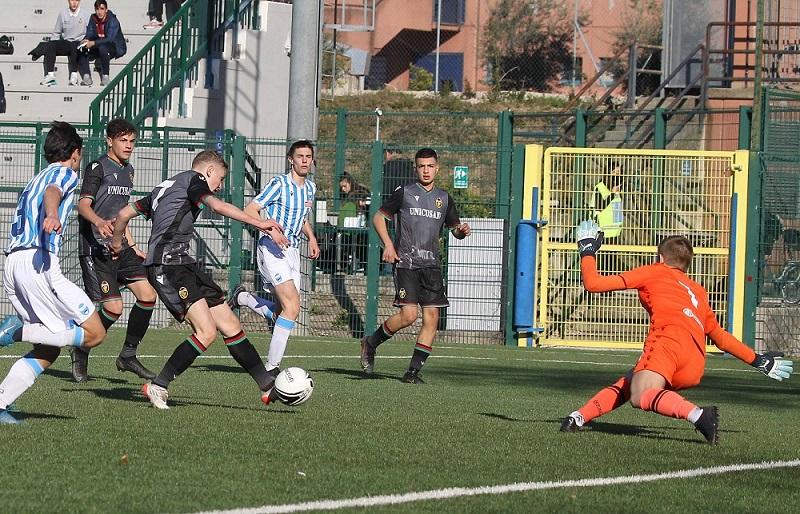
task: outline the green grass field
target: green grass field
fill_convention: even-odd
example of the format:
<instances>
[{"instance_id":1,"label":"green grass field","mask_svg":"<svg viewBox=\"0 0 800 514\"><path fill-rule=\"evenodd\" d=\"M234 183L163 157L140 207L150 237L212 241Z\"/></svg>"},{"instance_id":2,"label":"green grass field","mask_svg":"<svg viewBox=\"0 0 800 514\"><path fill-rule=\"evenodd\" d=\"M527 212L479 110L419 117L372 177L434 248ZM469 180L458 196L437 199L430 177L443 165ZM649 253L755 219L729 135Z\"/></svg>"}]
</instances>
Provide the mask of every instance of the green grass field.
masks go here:
<instances>
[{"instance_id":1,"label":"green grass field","mask_svg":"<svg viewBox=\"0 0 800 514\"><path fill-rule=\"evenodd\" d=\"M67 352L17 403L26 426L0 426L0 512L189 512L252 509L238 512L280 512L265 507L292 504L284 512L300 510L299 503L326 500L357 500L376 512L799 512L800 463L777 469L747 470L684 478L666 476L647 483L645 476L700 468L800 459L800 378L777 384L731 358L710 357L703 385L685 395L697 404L719 404L722 430L720 446L709 447L688 423L625 407L593 423L593 430L575 434L559 433L559 420L630 367L638 355L632 352L555 349L522 350L491 346L441 346L435 349L425 368L426 384L417 386L399 383L413 345L391 341L380 348L373 380L361 377L357 341L291 339L283 367L298 365L310 371L317 385L311 401L299 407L262 406L255 383L229 358L220 341L171 385L170 411L156 411L139 393L141 381L130 373L118 373L112 364L121 344L122 331L112 331L107 341L92 353L89 383L72 383ZM140 351L146 364L158 370L185 332L150 331ZM475 495L475 488L552 481L552 485L528 484L525 491ZM460 495L408 502L410 493L465 487ZM0 374L5 375L16 356L30 349L22 343L0 352ZM630 480L577 484L566 481L633 476ZM379 495L401 495L395 505L372 505ZM267 336L250 334L261 355L266 354ZM327 504L331 509L357 503Z\"/></svg>"}]
</instances>

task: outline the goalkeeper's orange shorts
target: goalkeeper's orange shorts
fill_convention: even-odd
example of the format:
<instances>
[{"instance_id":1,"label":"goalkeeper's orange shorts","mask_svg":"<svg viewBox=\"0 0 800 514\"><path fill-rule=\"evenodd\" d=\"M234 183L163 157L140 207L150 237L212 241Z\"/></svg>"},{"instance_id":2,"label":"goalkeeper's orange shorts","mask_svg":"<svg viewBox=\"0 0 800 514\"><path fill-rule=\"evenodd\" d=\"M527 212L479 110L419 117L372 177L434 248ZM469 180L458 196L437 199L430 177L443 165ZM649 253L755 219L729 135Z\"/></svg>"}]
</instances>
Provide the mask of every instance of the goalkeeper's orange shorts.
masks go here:
<instances>
[{"instance_id":1,"label":"goalkeeper's orange shorts","mask_svg":"<svg viewBox=\"0 0 800 514\"><path fill-rule=\"evenodd\" d=\"M634 373L643 370L653 371L664 377L670 390L678 390L693 387L699 384L704 373L705 361L704 349L700 350L689 333L677 326L668 326L653 331L648 337L644 345L644 351L634 369Z\"/></svg>"}]
</instances>

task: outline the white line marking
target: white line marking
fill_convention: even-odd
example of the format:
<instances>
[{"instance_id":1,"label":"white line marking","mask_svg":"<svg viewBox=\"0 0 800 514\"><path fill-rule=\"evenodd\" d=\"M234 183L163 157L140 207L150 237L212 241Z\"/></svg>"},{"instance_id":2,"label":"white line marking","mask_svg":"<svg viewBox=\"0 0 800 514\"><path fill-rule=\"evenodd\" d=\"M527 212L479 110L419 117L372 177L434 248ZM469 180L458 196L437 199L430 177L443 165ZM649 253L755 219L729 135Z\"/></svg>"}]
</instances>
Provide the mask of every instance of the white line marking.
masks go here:
<instances>
[{"instance_id":1,"label":"white line marking","mask_svg":"<svg viewBox=\"0 0 800 514\"><path fill-rule=\"evenodd\" d=\"M370 496L338 500L325 500L288 504L226 510L206 511L197 514L271 514L300 512L316 510L336 510L345 508L395 505L421 501L436 500L484 495L493 495L540 490L582 487L590 487L649 482L676 479L683 479L744 471L767 470L791 467L800 467L800 459L788 461L778 461L699 468L645 475L636 475L560 481L528 482L470 488L457 487L401 494Z\"/></svg>"}]
</instances>

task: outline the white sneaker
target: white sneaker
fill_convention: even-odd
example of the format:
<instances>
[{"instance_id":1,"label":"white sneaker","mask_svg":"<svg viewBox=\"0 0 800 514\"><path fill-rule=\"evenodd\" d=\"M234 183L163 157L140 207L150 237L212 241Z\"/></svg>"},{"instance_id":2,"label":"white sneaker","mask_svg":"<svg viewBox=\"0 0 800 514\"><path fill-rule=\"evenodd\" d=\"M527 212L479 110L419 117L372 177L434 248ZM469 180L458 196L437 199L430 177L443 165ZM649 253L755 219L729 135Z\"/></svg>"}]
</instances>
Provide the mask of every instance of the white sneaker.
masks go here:
<instances>
[{"instance_id":1,"label":"white sneaker","mask_svg":"<svg viewBox=\"0 0 800 514\"><path fill-rule=\"evenodd\" d=\"M148 399L154 408L165 410L170 408L167 404L168 394L168 390L152 383L145 383L142 387L142 392Z\"/></svg>"},{"instance_id":2,"label":"white sneaker","mask_svg":"<svg viewBox=\"0 0 800 514\"><path fill-rule=\"evenodd\" d=\"M143 25L143 29L157 29L161 28L164 24L162 21L158 21L157 19L152 18L147 24Z\"/></svg>"},{"instance_id":3,"label":"white sneaker","mask_svg":"<svg viewBox=\"0 0 800 514\"><path fill-rule=\"evenodd\" d=\"M100 85L102 86L106 86L109 83L110 79L109 75L101 75Z\"/></svg>"},{"instance_id":4,"label":"white sneaker","mask_svg":"<svg viewBox=\"0 0 800 514\"><path fill-rule=\"evenodd\" d=\"M48 73L40 83L40 85L49 86L56 86L57 84L56 79L54 74L50 73Z\"/></svg>"},{"instance_id":5,"label":"white sneaker","mask_svg":"<svg viewBox=\"0 0 800 514\"><path fill-rule=\"evenodd\" d=\"M77 86L80 84L80 80L79 75L77 72L73 72L70 74L69 85L72 86Z\"/></svg>"}]
</instances>

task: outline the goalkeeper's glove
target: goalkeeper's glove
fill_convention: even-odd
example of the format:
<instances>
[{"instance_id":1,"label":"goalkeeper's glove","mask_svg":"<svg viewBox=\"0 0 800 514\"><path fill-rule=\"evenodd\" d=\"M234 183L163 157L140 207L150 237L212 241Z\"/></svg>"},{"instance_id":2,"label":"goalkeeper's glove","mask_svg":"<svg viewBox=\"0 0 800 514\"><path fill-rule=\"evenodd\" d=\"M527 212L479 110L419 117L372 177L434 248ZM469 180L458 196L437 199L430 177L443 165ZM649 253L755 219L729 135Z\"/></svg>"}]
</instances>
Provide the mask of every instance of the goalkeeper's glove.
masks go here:
<instances>
[{"instance_id":1,"label":"goalkeeper's glove","mask_svg":"<svg viewBox=\"0 0 800 514\"><path fill-rule=\"evenodd\" d=\"M602 244L604 234L600 231L600 227L593 221L589 220L584 220L576 227L576 239L579 252L581 257L588 256L594 256Z\"/></svg>"},{"instance_id":2,"label":"goalkeeper's glove","mask_svg":"<svg viewBox=\"0 0 800 514\"><path fill-rule=\"evenodd\" d=\"M756 354L756 359L750 364L759 371L770 378L780 381L789 378L793 371L793 361L788 359L783 358L783 352L768 352L764 354Z\"/></svg>"}]
</instances>

